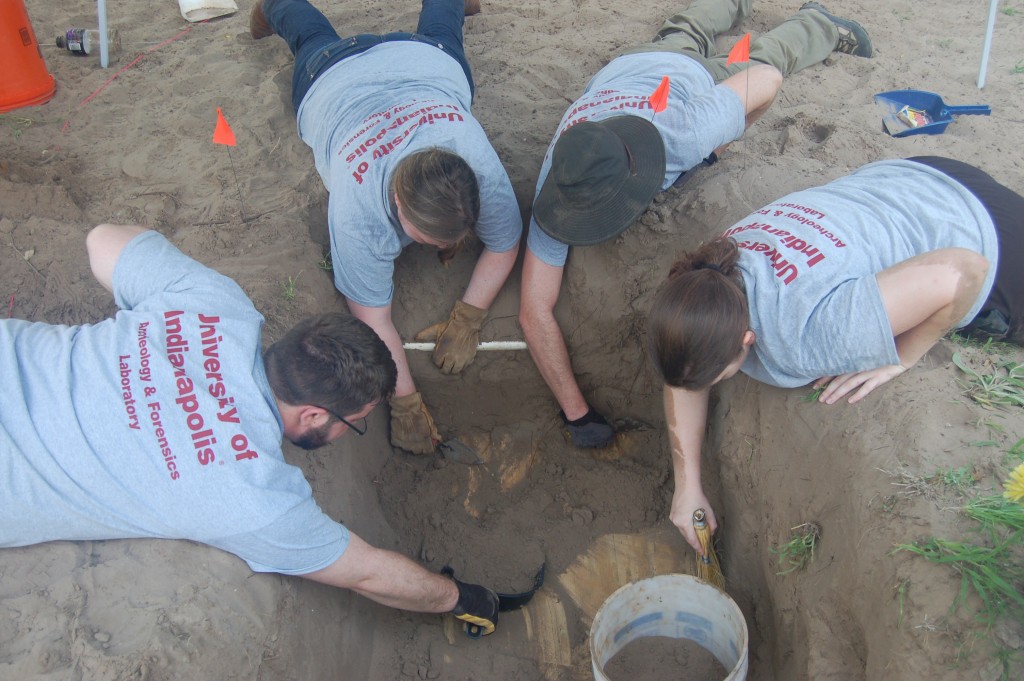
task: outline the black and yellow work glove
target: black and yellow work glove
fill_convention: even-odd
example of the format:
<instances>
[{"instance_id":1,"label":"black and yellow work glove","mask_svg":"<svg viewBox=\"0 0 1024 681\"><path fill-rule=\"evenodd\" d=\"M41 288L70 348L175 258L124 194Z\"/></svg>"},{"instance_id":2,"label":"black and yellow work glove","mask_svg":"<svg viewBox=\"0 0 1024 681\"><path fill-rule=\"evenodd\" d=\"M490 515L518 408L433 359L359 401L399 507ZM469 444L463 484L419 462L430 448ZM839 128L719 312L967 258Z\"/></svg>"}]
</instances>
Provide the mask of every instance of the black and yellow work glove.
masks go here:
<instances>
[{"instance_id":1,"label":"black and yellow work glove","mask_svg":"<svg viewBox=\"0 0 1024 681\"><path fill-rule=\"evenodd\" d=\"M560 415L570 434L574 446L581 448L602 448L608 446L614 440L615 430L602 415L589 406L587 413L578 419L571 421L566 418L564 411L560 411Z\"/></svg>"},{"instance_id":2,"label":"black and yellow work glove","mask_svg":"<svg viewBox=\"0 0 1024 681\"><path fill-rule=\"evenodd\" d=\"M430 413L422 399L421 393L418 391L402 397L392 397L389 401L391 409L391 441L392 445L416 454L432 454L441 439Z\"/></svg>"},{"instance_id":3,"label":"black and yellow work glove","mask_svg":"<svg viewBox=\"0 0 1024 681\"><path fill-rule=\"evenodd\" d=\"M447 566L440 572L452 580L458 588L459 597L455 607L451 612L456 618L465 622L465 629L468 636L472 638L478 638L492 633L495 629L498 620L499 600L497 594L493 591L480 585L465 583L455 578L453 570Z\"/></svg>"},{"instance_id":4,"label":"black and yellow work glove","mask_svg":"<svg viewBox=\"0 0 1024 681\"><path fill-rule=\"evenodd\" d=\"M487 310L478 308L458 300L455 304L447 321L436 324L421 331L415 336L416 341L426 342L435 341L436 345L432 357L434 363L445 374L459 373L474 360L479 340L479 333L487 315Z\"/></svg>"}]
</instances>

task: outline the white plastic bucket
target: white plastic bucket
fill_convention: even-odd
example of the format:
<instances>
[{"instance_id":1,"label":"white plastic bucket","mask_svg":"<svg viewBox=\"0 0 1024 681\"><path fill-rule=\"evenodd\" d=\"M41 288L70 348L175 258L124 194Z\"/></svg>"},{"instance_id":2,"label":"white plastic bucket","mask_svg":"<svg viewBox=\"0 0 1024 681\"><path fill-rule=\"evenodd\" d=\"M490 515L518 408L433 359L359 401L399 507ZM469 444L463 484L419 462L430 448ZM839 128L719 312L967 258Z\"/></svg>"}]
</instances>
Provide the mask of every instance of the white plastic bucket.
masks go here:
<instances>
[{"instance_id":1,"label":"white plastic bucket","mask_svg":"<svg viewBox=\"0 0 1024 681\"><path fill-rule=\"evenodd\" d=\"M595 616L590 634L590 648L595 681L609 681L603 671L606 663L629 643L642 637L657 636L691 640L709 651L729 672L723 681L745 681L748 668L748 630L742 614L735 602L726 594L715 587L689 575L671 574L657 576L628 584L615 591L603 604Z\"/></svg>"}]
</instances>

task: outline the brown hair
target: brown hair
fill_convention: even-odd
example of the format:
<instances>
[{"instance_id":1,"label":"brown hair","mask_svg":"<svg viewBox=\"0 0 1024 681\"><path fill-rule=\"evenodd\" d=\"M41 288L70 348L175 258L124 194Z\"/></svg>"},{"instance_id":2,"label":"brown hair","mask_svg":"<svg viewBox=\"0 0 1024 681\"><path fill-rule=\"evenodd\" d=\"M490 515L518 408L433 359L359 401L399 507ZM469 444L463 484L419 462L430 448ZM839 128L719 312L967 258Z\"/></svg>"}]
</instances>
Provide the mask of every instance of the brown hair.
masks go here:
<instances>
[{"instance_id":1,"label":"brown hair","mask_svg":"<svg viewBox=\"0 0 1024 681\"><path fill-rule=\"evenodd\" d=\"M313 316L300 321L279 340L268 347L264 354L266 372L271 388L278 399L289 405L312 405L324 408L336 414L347 415L356 413L369 404L376 404L391 396L396 386L397 370L389 349L372 328L349 314L337 312Z\"/></svg>"},{"instance_id":2,"label":"brown hair","mask_svg":"<svg viewBox=\"0 0 1024 681\"><path fill-rule=\"evenodd\" d=\"M657 372L669 386L697 390L710 386L726 367L741 354L743 334L749 329L749 311L741 274L736 266L739 258L738 248L732 238L718 237L694 250L680 255L670 271L667 281L656 295L648 320L648 353Z\"/></svg>"},{"instance_id":3,"label":"brown hair","mask_svg":"<svg viewBox=\"0 0 1024 681\"><path fill-rule=\"evenodd\" d=\"M436 147L415 152L403 159L394 170L391 180L392 191L398 197L404 217L419 230L433 238L450 245L459 241L475 228L480 212L480 194L476 175L465 160L455 153Z\"/></svg>"}]
</instances>

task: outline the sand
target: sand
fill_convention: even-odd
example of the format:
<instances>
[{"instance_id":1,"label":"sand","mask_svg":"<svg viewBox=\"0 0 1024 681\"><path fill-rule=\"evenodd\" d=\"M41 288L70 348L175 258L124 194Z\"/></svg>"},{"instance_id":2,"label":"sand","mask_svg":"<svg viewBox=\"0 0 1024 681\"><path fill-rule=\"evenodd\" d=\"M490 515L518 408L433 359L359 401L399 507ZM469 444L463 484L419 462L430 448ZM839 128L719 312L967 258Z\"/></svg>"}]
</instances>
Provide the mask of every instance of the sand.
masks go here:
<instances>
[{"instance_id":1,"label":"sand","mask_svg":"<svg viewBox=\"0 0 1024 681\"><path fill-rule=\"evenodd\" d=\"M938 153L976 163L1016 191L1024 191L1024 75L1016 74L1024 6L1012 0L998 16L986 87L975 87L987 13L981 3L831 0L829 10L859 19L874 37L875 59L836 56L789 79L769 112L713 166L693 172L686 183L659 196L638 224L612 243L573 251L557 309L584 393L624 431L608 452L581 452L568 445L551 398L526 352L483 354L461 377L440 376L424 353L411 358L412 370L443 432L478 447L486 465L473 467L391 450L384 409L370 415L370 433L310 454L286 447L286 457L304 470L322 507L370 541L507 592L528 588L539 564L546 564L548 584L524 611L504 614L493 637L469 642L445 618L391 611L348 593L276 575L254 575L237 558L200 545L159 540L62 543L0 552L0 680L26 679L590 679L587 631L598 606L620 583L658 572L693 571L691 553L667 519L672 490L659 386L641 353L645 312L677 249L688 248L786 192L829 180L876 159ZM18 319L89 323L114 313L113 303L89 274L82 237L99 222L135 223L159 230L187 253L236 279L265 316L268 343L305 315L344 306L321 263L326 252L325 192L296 129L288 101L291 55L278 38L254 42L248 34L248 0L238 14L204 24L187 25L174 2L109 2L110 24L120 29L125 50L109 70L51 47L54 36L70 27L96 24L92 0L25 2L59 89L49 104L0 115L0 297ZM957 490L934 482L936 472L967 468L976 480L970 493L998 493L1005 451L1024 434L1022 414L988 412L964 397L945 341L917 367L855 407L805 403L806 389L778 390L738 377L715 392L705 458L705 486L721 520L720 545L730 593L748 617L751 679L999 679L999 670L969 609L950 612L960 586L957 574L891 549L924 536L969 537ZM650 38L674 7L649 0L528 0L485 7L466 23L466 42L478 89L474 108L509 173L526 218L544 149L559 118L592 74L619 49ZM443 268L429 249L409 248L398 261L394 320L405 338L445 316L468 280L478 244ZM894 139L884 135L872 94L901 87L940 92L950 104L991 104L993 115L960 117L942 135ZM320 2L342 33L413 29L418 6L413 2ZM789 529L806 521L823 527L821 547L808 569L782 577L770 548L788 539ZM483 340L518 340L518 266L483 327ZM799 7L796 0L759 0L743 29L763 33ZM232 149L210 143L219 106L239 139ZM996 628L1001 644L1020 653L1021 623L1003 622ZM919 496L898 485L907 476L933 480ZM981 368L987 355L965 349L966 358Z\"/></svg>"}]
</instances>

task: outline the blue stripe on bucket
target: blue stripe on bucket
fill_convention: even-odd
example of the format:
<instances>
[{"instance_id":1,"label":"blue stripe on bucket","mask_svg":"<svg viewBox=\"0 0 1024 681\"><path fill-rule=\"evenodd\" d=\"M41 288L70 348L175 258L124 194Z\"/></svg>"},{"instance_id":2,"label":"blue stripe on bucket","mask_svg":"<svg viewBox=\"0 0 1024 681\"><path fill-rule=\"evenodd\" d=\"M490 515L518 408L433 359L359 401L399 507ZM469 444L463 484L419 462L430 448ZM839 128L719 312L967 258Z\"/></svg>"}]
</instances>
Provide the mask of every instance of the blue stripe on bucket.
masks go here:
<instances>
[{"instance_id":1,"label":"blue stripe on bucket","mask_svg":"<svg viewBox=\"0 0 1024 681\"><path fill-rule=\"evenodd\" d=\"M613 641L617 643L622 638L634 630L652 622L662 620L664 612L657 612L639 617L628 623L615 633Z\"/></svg>"},{"instance_id":2,"label":"blue stripe on bucket","mask_svg":"<svg viewBox=\"0 0 1024 681\"><path fill-rule=\"evenodd\" d=\"M708 630L690 626L684 626L683 631L683 637L693 641L701 645L706 648L709 641Z\"/></svg>"},{"instance_id":3,"label":"blue stripe on bucket","mask_svg":"<svg viewBox=\"0 0 1024 681\"><path fill-rule=\"evenodd\" d=\"M713 627L711 621L701 616L688 612L677 611L675 617L676 621L684 623L710 631Z\"/></svg>"}]
</instances>

